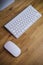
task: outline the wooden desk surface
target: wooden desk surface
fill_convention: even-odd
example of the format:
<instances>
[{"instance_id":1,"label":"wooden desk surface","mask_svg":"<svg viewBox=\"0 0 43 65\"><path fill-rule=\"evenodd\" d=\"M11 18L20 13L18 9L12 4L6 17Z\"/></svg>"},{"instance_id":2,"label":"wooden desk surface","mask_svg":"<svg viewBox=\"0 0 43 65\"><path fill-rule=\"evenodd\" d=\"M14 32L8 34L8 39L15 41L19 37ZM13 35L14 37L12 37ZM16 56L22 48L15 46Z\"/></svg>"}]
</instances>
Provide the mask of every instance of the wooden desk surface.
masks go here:
<instances>
[{"instance_id":1,"label":"wooden desk surface","mask_svg":"<svg viewBox=\"0 0 43 65\"><path fill-rule=\"evenodd\" d=\"M15 0L17 1L4 10L0 12L0 65L43 65L43 0ZM29 28L31 29L29 29L18 39L17 39L10 34L4 27L5 24L19 13L29 5L32 4L42 15L42 16L35 24L34 23L32 27ZM9 40L10 40L14 42L20 47L22 51L21 55L17 58L14 57L7 52L3 47L3 45Z\"/></svg>"}]
</instances>

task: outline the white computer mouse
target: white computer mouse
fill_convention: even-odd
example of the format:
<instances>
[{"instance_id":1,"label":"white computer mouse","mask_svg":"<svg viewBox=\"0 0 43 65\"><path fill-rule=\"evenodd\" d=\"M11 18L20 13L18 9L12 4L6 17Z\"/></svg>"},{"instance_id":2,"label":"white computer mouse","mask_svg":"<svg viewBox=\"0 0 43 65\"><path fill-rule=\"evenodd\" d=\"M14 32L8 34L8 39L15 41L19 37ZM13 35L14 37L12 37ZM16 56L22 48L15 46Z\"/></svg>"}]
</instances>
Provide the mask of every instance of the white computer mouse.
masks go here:
<instances>
[{"instance_id":1,"label":"white computer mouse","mask_svg":"<svg viewBox=\"0 0 43 65\"><path fill-rule=\"evenodd\" d=\"M14 43L10 41L6 42L6 44L4 46L5 49L10 52L13 56L18 57L21 53L21 49Z\"/></svg>"}]
</instances>

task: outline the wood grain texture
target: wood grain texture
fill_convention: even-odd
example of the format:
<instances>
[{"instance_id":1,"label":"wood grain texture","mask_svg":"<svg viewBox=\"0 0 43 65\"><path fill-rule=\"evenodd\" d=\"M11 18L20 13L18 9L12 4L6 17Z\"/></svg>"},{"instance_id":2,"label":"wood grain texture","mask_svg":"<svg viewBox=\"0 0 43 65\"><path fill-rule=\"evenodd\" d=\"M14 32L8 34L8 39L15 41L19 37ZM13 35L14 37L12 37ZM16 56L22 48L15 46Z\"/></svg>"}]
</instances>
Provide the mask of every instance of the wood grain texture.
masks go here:
<instances>
[{"instance_id":1,"label":"wood grain texture","mask_svg":"<svg viewBox=\"0 0 43 65\"><path fill-rule=\"evenodd\" d=\"M14 3L7 8L2 11L0 11L0 65L43 65L43 0L16 0L15 3ZM42 17L34 24L22 35L19 39L17 39L10 34L4 27L4 25L8 22L23 10L28 6L30 5L30 4L38 10L42 15ZM3 45L9 40L10 40L14 42L20 47L22 51L21 55L17 58L14 57L7 52L3 47Z\"/></svg>"}]
</instances>

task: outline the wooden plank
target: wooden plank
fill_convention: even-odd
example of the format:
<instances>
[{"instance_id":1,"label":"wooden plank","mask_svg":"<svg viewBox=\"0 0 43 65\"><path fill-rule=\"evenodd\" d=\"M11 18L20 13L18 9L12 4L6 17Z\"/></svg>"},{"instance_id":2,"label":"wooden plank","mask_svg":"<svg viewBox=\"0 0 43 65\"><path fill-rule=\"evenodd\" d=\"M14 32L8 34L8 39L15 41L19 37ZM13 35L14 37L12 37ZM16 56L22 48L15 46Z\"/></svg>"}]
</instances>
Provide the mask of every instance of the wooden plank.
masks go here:
<instances>
[{"instance_id":1,"label":"wooden plank","mask_svg":"<svg viewBox=\"0 0 43 65\"><path fill-rule=\"evenodd\" d=\"M16 0L15 3L14 3L4 10L0 12L0 65L43 65L43 0L35 0L37 1L33 0ZM42 17L34 24L33 25L33 26L28 29L19 39L17 39L10 34L4 27L4 26L7 22L13 18L28 6L30 5L31 3L42 15ZM10 40L14 42L20 47L22 51L21 55L17 58L14 57L7 52L3 47L3 45L9 40Z\"/></svg>"}]
</instances>

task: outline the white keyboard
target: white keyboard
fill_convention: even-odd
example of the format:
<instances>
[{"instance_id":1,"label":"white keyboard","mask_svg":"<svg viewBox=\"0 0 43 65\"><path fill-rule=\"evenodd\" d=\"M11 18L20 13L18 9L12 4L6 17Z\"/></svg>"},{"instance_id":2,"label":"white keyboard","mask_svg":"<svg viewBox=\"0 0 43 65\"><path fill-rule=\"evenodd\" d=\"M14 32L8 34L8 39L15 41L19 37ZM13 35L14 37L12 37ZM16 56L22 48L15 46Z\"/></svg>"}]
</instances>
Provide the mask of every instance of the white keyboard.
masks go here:
<instances>
[{"instance_id":1,"label":"white keyboard","mask_svg":"<svg viewBox=\"0 0 43 65\"><path fill-rule=\"evenodd\" d=\"M23 11L13 19L8 23L4 26L17 38L19 38L29 27L39 19L42 15L34 8L30 5L31 6L29 6Z\"/></svg>"}]
</instances>

